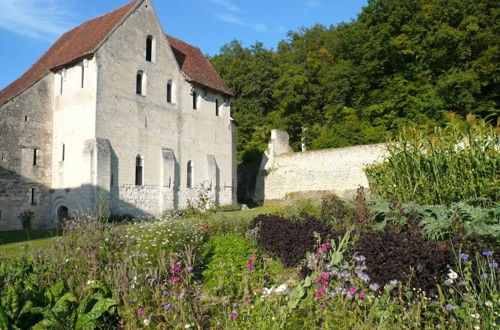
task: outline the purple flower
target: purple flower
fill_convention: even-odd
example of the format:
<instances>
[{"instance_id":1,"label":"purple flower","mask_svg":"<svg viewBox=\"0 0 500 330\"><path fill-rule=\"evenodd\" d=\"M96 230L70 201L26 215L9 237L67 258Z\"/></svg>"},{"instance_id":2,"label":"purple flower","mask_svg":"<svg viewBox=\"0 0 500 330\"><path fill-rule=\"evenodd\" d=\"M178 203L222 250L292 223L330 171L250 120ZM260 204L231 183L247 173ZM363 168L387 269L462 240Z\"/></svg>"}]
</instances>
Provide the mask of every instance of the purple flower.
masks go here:
<instances>
[{"instance_id":1,"label":"purple flower","mask_svg":"<svg viewBox=\"0 0 500 330\"><path fill-rule=\"evenodd\" d=\"M139 310L137 311L139 315L142 315L144 313L144 309L145 308L141 307L137 309Z\"/></svg>"},{"instance_id":2,"label":"purple flower","mask_svg":"<svg viewBox=\"0 0 500 330\"><path fill-rule=\"evenodd\" d=\"M379 285L377 283L373 283L369 285L369 289L375 292L379 290Z\"/></svg>"},{"instance_id":3,"label":"purple flower","mask_svg":"<svg viewBox=\"0 0 500 330\"><path fill-rule=\"evenodd\" d=\"M173 276L170 278L170 281L175 282L181 281L179 280L181 279L177 276Z\"/></svg>"},{"instance_id":4,"label":"purple flower","mask_svg":"<svg viewBox=\"0 0 500 330\"><path fill-rule=\"evenodd\" d=\"M350 286L348 289L351 294L352 294L356 293L357 289L353 286Z\"/></svg>"},{"instance_id":5,"label":"purple flower","mask_svg":"<svg viewBox=\"0 0 500 330\"><path fill-rule=\"evenodd\" d=\"M329 274L330 273L324 272L321 274L321 278L326 280L327 279L329 278Z\"/></svg>"},{"instance_id":6,"label":"purple flower","mask_svg":"<svg viewBox=\"0 0 500 330\"><path fill-rule=\"evenodd\" d=\"M237 319L238 317L238 313L234 311L230 314L230 317L233 319Z\"/></svg>"},{"instance_id":7,"label":"purple flower","mask_svg":"<svg viewBox=\"0 0 500 330\"><path fill-rule=\"evenodd\" d=\"M357 274L358 278L365 282L367 282L371 279L370 278L366 273L360 272L358 273Z\"/></svg>"},{"instance_id":8,"label":"purple flower","mask_svg":"<svg viewBox=\"0 0 500 330\"><path fill-rule=\"evenodd\" d=\"M483 251L482 254L484 256L491 256L492 255L492 251Z\"/></svg>"},{"instance_id":9,"label":"purple flower","mask_svg":"<svg viewBox=\"0 0 500 330\"><path fill-rule=\"evenodd\" d=\"M248 270L254 270L255 268L255 266L250 259L247 259L246 261Z\"/></svg>"},{"instance_id":10,"label":"purple flower","mask_svg":"<svg viewBox=\"0 0 500 330\"><path fill-rule=\"evenodd\" d=\"M482 277L486 279L486 277L487 279L489 275L487 273L483 273L482 276Z\"/></svg>"},{"instance_id":11,"label":"purple flower","mask_svg":"<svg viewBox=\"0 0 500 330\"><path fill-rule=\"evenodd\" d=\"M169 291L168 290L164 290L163 293L163 295L168 295L169 293Z\"/></svg>"},{"instance_id":12,"label":"purple flower","mask_svg":"<svg viewBox=\"0 0 500 330\"><path fill-rule=\"evenodd\" d=\"M360 298L365 298L365 296L366 296L364 291L361 290L357 293Z\"/></svg>"},{"instance_id":13,"label":"purple flower","mask_svg":"<svg viewBox=\"0 0 500 330\"><path fill-rule=\"evenodd\" d=\"M453 309L453 305L449 304L448 304L445 306L446 310L451 311Z\"/></svg>"},{"instance_id":14,"label":"purple flower","mask_svg":"<svg viewBox=\"0 0 500 330\"><path fill-rule=\"evenodd\" d=\"M165 304L163 307L164 310L170 310L171 309L171 305L169 304Z\"/></svg>"},{"instance_id":15,"label":"purple flower","mask_svg":"<svg viewBox=\"0 0 500 330\"><path fill-rule=\"evenodd\" d=\"M491 262L493 263L489 263L489 267L492 268L498 268L498 263L496 262Z\"/></svg>"},{"instance_id":16,"label":"purple flower","mask_svg":"<svg viewBox=\"0 0 500 330\"><path fill-rule=\"evenodd\" d=\"M184 298L185 296L185 292L181 292L179 295L180 298Z\"/></svg>"},{"instance_id":17,"label":"purple flower","mask_svg":"<svg viewBox=\"0 0 500 330\"><path fill-rule=\"evenodd\" d=\"M463 261L467 261L468 260L470 256L469 255L464 253L460 253L459 255L460 259L465 260Z\"/></svg>"}]
</instances>

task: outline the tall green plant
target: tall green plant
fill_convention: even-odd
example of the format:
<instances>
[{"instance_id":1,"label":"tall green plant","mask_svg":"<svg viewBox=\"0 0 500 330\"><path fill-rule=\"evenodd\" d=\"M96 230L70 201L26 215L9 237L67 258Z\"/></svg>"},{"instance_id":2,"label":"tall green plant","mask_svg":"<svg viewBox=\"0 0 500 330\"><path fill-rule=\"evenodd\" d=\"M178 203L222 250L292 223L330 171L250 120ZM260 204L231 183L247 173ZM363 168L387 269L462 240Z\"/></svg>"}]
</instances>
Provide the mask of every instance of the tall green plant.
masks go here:
<instances>
[{"instance_id":1,"label":"tall green plant","mask_svg":"<svg viewBox=\"0 0 500 330\"><path fill-rule=\"evenodd\" d=\"M366 170L371 190L376 194L386 198L395 198L404 202L414 201L423 204L448 204L472 198L485 197L495 201L500 200L500 149L498 129L471 114L464 120L450 113L449 121L444 127L436 128L432 135L427 135L425 131L414 127L402 129L392 143L388 145L388 157L384 163L369 166Z\"/></svg>"}]
</instances>

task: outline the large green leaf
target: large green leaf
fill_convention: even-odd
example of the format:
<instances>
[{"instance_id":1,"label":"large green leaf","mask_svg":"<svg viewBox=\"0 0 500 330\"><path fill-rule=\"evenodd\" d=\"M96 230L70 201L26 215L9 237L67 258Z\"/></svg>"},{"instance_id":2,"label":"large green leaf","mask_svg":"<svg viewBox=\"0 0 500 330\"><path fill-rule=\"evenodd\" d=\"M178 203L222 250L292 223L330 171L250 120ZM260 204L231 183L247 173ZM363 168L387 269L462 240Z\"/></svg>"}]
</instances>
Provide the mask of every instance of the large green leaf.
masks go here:
<instances>
[{"instance_id":1,"label":"large green leaf","mask_svg":"<svg viewBox=\"0 0 500 330\"><path fill-rule=\"evenodd\" d=\"M76 323L75 329L87 329L93 327L97 320L107 312L113 307L117 305L116 301L107 297L106 299L101 299L95 304L90 312L79 316Z\"/></svg>"}]
</instances>

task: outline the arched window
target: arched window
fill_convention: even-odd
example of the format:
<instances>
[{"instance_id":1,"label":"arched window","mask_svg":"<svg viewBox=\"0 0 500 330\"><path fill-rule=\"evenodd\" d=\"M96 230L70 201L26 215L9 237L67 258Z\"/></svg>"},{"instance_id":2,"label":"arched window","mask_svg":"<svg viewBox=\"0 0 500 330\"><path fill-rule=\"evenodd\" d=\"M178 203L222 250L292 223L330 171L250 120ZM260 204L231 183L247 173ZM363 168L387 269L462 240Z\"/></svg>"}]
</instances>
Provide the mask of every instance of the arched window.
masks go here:
<instances>
[{"instance_id":1,"label":"arched window","mask_svg":"<svg viewBox=\"0 0 500 330\"><path fill-rule=\"evenodd\" d=\"M147 78L143 71L138 71L136 77L136 94L139 95L146 95L146 86Z\"/></svg>"},{"instance_id":2,"label":"arched window","mask_svg":"<svg viewBox=\"0 0 500 330\"><path fill-rule=\"evenodd\" d=\"M137 155L136 160L136 164L135 169L136 167L135 180L135 185L139 186L143 184L143 160L141 156L139 155Z\"/></svg>"},{"instance_id":3,"label":"arched window","mask_svg":"<svg viewBox=\"0 0 500 330\"><path fill-rule=\"evenodd\" d=\"M153 56L153 37L150 35L149 35L146 40L146 61L152 62Z\"/></svg>"},{"instance_id":4,"label":"arched window","mask_svg":"<svg viewBox=\"0 0 500 330\"><path fill-rule=\"evenodd\" d=\"M216 97L215 102L215 115L218 116L220 115L219 110L219 101Z\"/></svg>"},{"instance_id":5,"label":"arched window","mask_svg":"<svg viewBox=\"0 0 500 330\"><path fill-rule=\"evenodd\" d=\"M167 84L167 102L169 103L173 103L172 98L172 80L169 80Z\"/></svg>"},{"instance_id":6,"label":"arched window","mask_svg":"<svg viewBox=\"0 0 500 330\"><path fill-rule=\"evenodd\" d=\"M187 164L187 188L192 188L193 186L193 165L192 161L188 161Z\"/></svg>"}]
</instances>

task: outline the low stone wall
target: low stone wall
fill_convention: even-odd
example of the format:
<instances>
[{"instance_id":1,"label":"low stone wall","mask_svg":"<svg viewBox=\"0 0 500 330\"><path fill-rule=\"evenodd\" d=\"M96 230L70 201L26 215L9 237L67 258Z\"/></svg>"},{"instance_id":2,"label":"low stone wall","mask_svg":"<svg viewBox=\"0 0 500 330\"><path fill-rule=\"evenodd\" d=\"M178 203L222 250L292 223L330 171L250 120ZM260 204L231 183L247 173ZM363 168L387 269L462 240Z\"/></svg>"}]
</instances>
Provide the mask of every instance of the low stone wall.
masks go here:
<instances>
[{"instance_id":1,"label":"low stone wall","mask_svg":"<svg viewBox=\"0 0 500 330\"><path fill-rule=\"evenodd\" d=\"M345 199L353 199L359 186L368 187L368 181L363 170L369 164L381 162L386 155L386 144L363 145L343 148L329 149L316 151L292 152L288 142L288 134L282 131L272 130L271 141L268 150L265 154L259 172L255 200L268 203L284 200L287 196L295 195L301 198L309 197L316 198L326 194L333 193Z\"/></svg>"}]
</instances>

